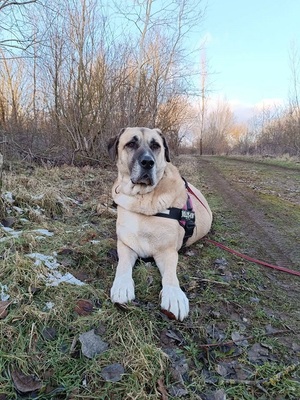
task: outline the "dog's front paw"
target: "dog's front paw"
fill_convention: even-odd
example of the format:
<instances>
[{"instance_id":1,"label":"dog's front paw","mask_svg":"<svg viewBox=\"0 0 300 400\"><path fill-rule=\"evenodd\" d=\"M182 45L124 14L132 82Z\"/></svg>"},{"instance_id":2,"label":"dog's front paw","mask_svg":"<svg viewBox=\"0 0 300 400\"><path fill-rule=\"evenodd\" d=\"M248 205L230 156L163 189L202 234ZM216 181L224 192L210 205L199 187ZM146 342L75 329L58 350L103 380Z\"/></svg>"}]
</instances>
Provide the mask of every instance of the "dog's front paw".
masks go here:
<instances>
[{"instance_id":1,"label":"dog's front paw","mask_svg":"<svg viewBox=\"0 0 300 400\"><path fill-rule=\"evenodd\" d=\"M181 321L186 318L189 312L189 302L184 292L178 287L168 285L164 285L161 294L161 308L170 312L175 316L175 318Z\"/></svg>"},{"instance_id":2,"label":"dog's front paw","mask_svg":"<svg viewBox=\"0 0 300 400\"><path fill-rule=\"evenodd\" d=\"M135 296L134 285L133 279L130 277L119 277L114 279L113 285L110 292L111 301L114 303L118 303L123 304L128 302L132 300L134 300Z\"/></svg>"}]
</instances>

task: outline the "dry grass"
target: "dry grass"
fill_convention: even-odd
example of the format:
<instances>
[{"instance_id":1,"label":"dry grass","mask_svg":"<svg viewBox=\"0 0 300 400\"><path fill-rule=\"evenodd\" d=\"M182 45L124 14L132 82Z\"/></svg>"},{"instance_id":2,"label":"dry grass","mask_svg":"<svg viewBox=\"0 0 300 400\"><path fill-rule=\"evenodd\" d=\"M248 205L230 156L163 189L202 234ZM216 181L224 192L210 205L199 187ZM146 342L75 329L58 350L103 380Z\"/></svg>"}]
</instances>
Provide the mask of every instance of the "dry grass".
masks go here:
<instances>
[{"instance_id":1,"label":"dry grass","mask_svg":"<svg viewBox=\"0 0 300 400\"><path fill-rule=\"evenodd\" d=\"M41 383L42 388L31 394L31 398L42 399L167 399L161 394L169 392L168 399L178 399L174 391L177 386L185 390L185 399L204 399L204 394L217 388L226 392L229 399L263 399L266 394L257 387L250 387L242 382L227 386L222 378L209 385L203 372L215 373L215 368L221 360L229 360L225 349L206 350L201 346L207 342L207 325L213 325L223 332L225 341L230 340L232 332L241 326L233 318L234 311L243 310L243 317L248 320L247 331L258 341L264 334L262 327L268 324L282 328L280 319L266 314L264 308L274 306L268 292L259 293L259 284L263 278L257 267L250 267L242 279L236 279L228 285L219 285L213 260L225 256L221 251L198 244L194 246L190 255L181 255L179 263L180 279L191 300L191 314L184 323L169 320L161 314L158 305L160 278L155 265L142 263L134 271L138 301L121 310L111 304L108 294L113 278L116 261L110 255L116 246L115 227L115 215L110 209L110 186L116 172L108 170L64 167L50 169L34 168L5 172L2 193L12 193L14 202L5 201L6 215L14 218L13 230L23 232L17 237L0 229L4 240L0 242L1 269L0 280L3 295L9 296L7 312L0 320L0 367L0 399L19 399L12 377L13 372L18 370L27 375L34 375ZM45 279L50 270L44 262L38 265L27 254L38 253L52 258L59 263L58 271L71 274L86 284L79 286L67 282L50 287ZM107 351L92 359L85 357L78 340L79 335L92 329L110 346ZM296 399L295 394L299 387L294 373L289 373L272 386L265 389L270 397L279 392L282 399ZM119 382L108 382L100 375L103 368L114 363L121 363L126 370ZM208 196L216 214L215 227L220 235L227 231L227 221L222 220L222 210L217 195L212 193ZM275 361L251 368L260 377L272 377L282 369L280 362ZM78 299L88 300L93 306L93 311L81 316L75 310ZM175 352L187 369L181 376L179 365L163 351L167 349ZM276 357L286 350L271 338L268 343ZM226 255L233 274L241 274L238 261ZM293 312L293 305L277 303L288 316ZM185 177L195 176L195 170L185 162ZM205 176L198 170L194 184L205 182ZM255 296L261 297L261 304L249 304L249 296ZM243 348L238 360L250 364ZM103 204L100 215L96 214L99 198ZM53 236L35 232L41 228L48 230ZM51 327L54 337L50 339L46 334ZM172 338L175 333L182 341ZM171 337L164 335L170 331Z\"/></svg>"}]
</instances>

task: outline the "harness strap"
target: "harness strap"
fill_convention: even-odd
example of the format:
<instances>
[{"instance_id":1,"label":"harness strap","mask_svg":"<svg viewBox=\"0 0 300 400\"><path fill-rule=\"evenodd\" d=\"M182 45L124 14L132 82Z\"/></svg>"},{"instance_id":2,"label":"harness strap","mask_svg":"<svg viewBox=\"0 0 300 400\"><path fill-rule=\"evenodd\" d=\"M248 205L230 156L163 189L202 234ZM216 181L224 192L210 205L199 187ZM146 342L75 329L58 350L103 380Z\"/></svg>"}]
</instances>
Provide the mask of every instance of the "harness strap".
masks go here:
<instances>
[{"instance_id":1,"label":"harness strap","mask_svg":"<svg viewBox=\"0 0 300 400\"><path fill-rule=\"evenodd\" d=\"M173 207L172 208L168 208L168 209L162 212L155 214L155 216L156 216L173 219L180 221L181 219L181 217L182 209Z\"/></svg>"},{"instance_id":2,"label":"harness strap","mask_svg":"<svg viewBox=\"0 0 300 400\"><path fill-rule=\"evenodd\" d=\"M185 235L184 235L182 247L184 247L187 241L193 234L195 226L195 213L193 210L192 201L188 193L187 195L187 201L182 209L173 207L169 208L162 212L155 214L157 216L165 218L169 218L177 220L181 226L185 229ZM183 178L186 187L188 190L188 185L185 179Z\"/></svg>"},{"instance_id":3,"label":"harness strap","mask_svg":"<svg viewBox=\"0 0 300 400\"><path fill-rule=\"evenodd\" d=\"M183 247L185 246L187 241L193 234L195 226L195 213L193 209L192 200L189 194L195 197L206 210L209 214L210 212L207 207L189 186L185 178L182 177L183 181L184 181L187 193L187 201L182 209L173 207L169 208L162 212L156 214L154 215L165 218L169 218L177 220L181 226L185 229L185 233L182 246Z\"/></svg>"}]
</instances>

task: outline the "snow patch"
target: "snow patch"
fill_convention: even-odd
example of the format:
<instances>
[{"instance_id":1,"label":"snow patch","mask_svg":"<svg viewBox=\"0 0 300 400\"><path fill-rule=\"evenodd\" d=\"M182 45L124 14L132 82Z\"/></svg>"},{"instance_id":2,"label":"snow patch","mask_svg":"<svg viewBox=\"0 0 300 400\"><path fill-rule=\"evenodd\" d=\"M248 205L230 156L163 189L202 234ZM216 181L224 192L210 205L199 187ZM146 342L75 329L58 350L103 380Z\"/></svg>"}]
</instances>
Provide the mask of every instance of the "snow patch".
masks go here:
<instances>
[{"instance_id":1,"label":"snow patch","mask_svg":"<svg viewBox=\"0 0 300 400\"><path fill-rule=\"evenodd\" d=\"M7 301L10 297L10 296L7 292L8 290L8 286L6 285L2 285L0 282L0 297L1 301Z\"/></svg>"},{"instance_id":2,"label":"snow patch","mask_svg":"<svg viewBox=\"0 0 300 400\"><path fill-rule=\"evenodd\" d=\"M45 308L46 310L50 310L54 308L54 303L50 301L49 301L45 303Z\"/></svg>"},{"instance_id":3,"label":"snow patch","mask_svg":"<svg viewBox=\"0 0 300 400\"><path fill-rule=\"evenodd\" d=\"M1 223L0 225L1 229L7 234L10 235L0 239L0 242L3 242L11 238L18 238L24 233L35 233L40 235L42 236L37 236L36 239L42 239L46 237L50 237L54 235L54 233L49 231L46 229L36 229L27 231L19 230L17 231L12 228L8 227L4 227Z\"/></svg>"},{"instance_id":4,"label":"snow patch","mask_svg":"<svg viewBox=\"0 0 300 400\"><path fill-rule=\"evenodd\" d=\"M5 233L9 235L9 236L4 237L0 239L0 242L3 242L11 238L11 237L16 238L20 237L20 235L24 232L22 231L17 231L12 228L8 227L5 227L0 224L1 228Z\"/></svg>"},{"instance_id":5,"label":"snow patch","mask_svg":"<svg viewBox=\"0 0 300 400\"><path fill-rule=\"evenodd\" d=\"M41 235L45 236L50 237L54 235L54 233L49 231L46 229L37 229L30 231L34 233L39 233Z\"/></svg>"},{"instance_id":6,"label":"snow patch","mask_svg":"<svg viewBox=\"0 0 300 400\"><path fill-rule=\"evenodd\" d=\"M46 282L46 286L57 286L63 282L81 286L85 284L85 283L81 281L76 278L70 273L61 273L57 268L61 265L57 261L54 253L54 256L49 256L39 253L33 253L25 255L34 260L34 265L39 266L43 265L47 267L50 271L46 276L43 276Z\"/></svg>"},{"instance_id":7,"label":"snow patch","mask_svg":"<svg viewBox=\"0 0 300 400\"><path fill-rule=\"evenodd\" d=\"M19 214L23 214L24 212L25 211L21 208L17 206L13 206L12 208Z\"/></svg>"},{"instance_id":8,"label":"snow patch","mask_svg":"<svg viewBox=\"0 0 300 400\"><path fill-rule=\"evenodd\" d=\"M14 203L13 195L12 192L3 192L1 196L7 203L12 204Z\"/></svg>"}]
</instances>

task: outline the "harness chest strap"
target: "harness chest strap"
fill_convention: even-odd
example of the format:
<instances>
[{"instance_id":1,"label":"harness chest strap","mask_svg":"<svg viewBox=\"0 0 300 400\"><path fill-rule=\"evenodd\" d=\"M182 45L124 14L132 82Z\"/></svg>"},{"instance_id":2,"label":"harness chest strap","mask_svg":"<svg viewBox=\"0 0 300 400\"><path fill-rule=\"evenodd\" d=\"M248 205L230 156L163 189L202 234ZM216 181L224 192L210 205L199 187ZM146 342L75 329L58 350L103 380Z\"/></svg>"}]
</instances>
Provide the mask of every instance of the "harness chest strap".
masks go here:
<instances>
[{"instance_id":1,"label":"harness chest strap","mask_svg":"<svg viewBox=\"0 0 300 400\"><path fill-rule=\"evenodd\" d=\"M168 208L166 211L155 214L157 216L165 218L169 218L177 220L181 226L185 229L185 235L184 235L182 247L184 247L187 241L193 234L195 226L195 213L193 209L192 201L188 193L187 195L187 199L186 203L182 209L174 207ZM188 191L189 187L185 179L185 185Z\"/></svg>"},{"instance_id":2,"label":"harness chest strap","mask_svg":"<svg viewBox=\"0 0 300 400\"><path fill-rule=\"evenodd\" d=\"M185 235L183 241L183 245L184 247L187 241L193 234L195 226L195 213L193 209L192 200L189 194L191 194L206 210L210 215L210 211L200 198L194 192L188 184L188 182L182 177L183 181L184 181L187 193L187 201L182 209L178 208L172 207L163 212L155 214L157 216L174 219L178 221L181 226L185 229Z\"/></svg>"}]
</instances>

